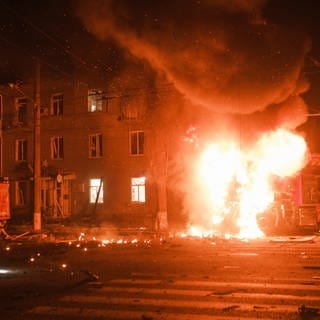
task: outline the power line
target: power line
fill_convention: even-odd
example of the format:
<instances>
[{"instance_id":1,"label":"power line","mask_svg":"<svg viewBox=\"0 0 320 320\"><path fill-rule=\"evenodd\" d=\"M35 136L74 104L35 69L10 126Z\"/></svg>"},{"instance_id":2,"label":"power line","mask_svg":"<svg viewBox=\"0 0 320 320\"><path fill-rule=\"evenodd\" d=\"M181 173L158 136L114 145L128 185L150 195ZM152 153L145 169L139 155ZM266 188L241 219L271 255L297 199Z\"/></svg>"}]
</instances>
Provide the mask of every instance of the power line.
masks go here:
<instances>
[{"instance_id":1,"label":"power line","mask_svg":"<svg viewBox=\"0 0 320 320\"><path fill-rule=\"evenodd\" d=\"M71 56L72 58L81 64L87 67L88 67L88 63L83 59L80 57L76 55L70 50L64 46L50 35L42 29L31 22L24 17L23 17L10 7L7 5L2 1L0 1L1 5L7 9L8 11L12 13L21 20L28 24L30 26L35 30L54 43L64 50L64 52Z\"/></svg>"},{"instance_id":2,"label":"power line","mask_svg":"<svg viewBox=\"0 0 320 320\"><path fill-rule=\"evenodd\" d=\"M23 49L23 52L28 55L33 59L37 59L43 64L49 67L55 71L57 71L65 76L70 77L72 77L72 75L63 71L57 67L51 64L42 58L37 57L27 49L16 44L6 38L2 35L0 33L0 38L6 42L10 45L17 49Z\"/></svg>"},{"instance_id":3,"label":"power line","mask_svg":"<svg viewBox=\"0 0 320 320\"><path fill-rule=\"evenodd\" d=\"M144 86L133 88L126 88L122 90L113 90L103 91L98 95L101 95L102 99L118 99L135 97L143 94L143 91L148 91L149 94L158 95L164 93L177 92L172 83L165 83L160 85L158 84L156 88L148 86ZM23 49L25 53L29 55L33 60L37 59L43 64L58 72L59 72L63 75L68 78L74 79L75 77L74 75L63 71L59 68L49 63L43 59L35 57L32 53L18 45L10 41L0 34L0 38L12 46L18 49ZM87 86L89 84L80 80L79 82Z\"/></svg>"},{"instance_id":4,"label":"power line","mask_svg":"<svg viewBox=\"0 0 320 320\"><path fill-rule=\"evenodd\" d=\"M94 68L95 67L90 67L89 63L82 57L77 54L76 55L73 51L66 47L57 40L51 35L47 32L42 29L38 26L33 23L29 20L17 13L14 9L10 7L1 0L0 3L4 7L10 12L11 12L19 19L27 24L33 29L40 34L62 49L64 53L68 55L74 61L78 63L83 66L84 66L85 70L88 71L97 73L99 71ZM103 67L108 70L113 69L108 65L102 64L100 63L101 67Z\"/></svg>"}]
</instances>

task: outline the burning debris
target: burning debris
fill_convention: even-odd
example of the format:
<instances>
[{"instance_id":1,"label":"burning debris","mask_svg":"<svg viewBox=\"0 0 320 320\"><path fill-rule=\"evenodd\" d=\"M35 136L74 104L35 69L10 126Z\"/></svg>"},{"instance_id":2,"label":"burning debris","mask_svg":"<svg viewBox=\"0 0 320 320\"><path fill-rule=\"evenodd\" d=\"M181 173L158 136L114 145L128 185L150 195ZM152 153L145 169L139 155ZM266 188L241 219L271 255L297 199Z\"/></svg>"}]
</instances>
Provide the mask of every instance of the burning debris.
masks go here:
<instances>
[{"instance_id":1,"label":"burning debris","mask_svg":"<svg viewBox=\"0 0 320 320\"><path fill-rule=\"evenodd\" d=\"M82 252L87 252L95 250L103 251L115 247L131 246L143 248L149 248L155 243L152 239L143 238L143 239L130 236L124 237L111 237L105 236L101 238L100 235L94 236L88 235L81 231L77 239L68 241L54 241L50 244L46 242L41 242L41 247L38 246L34 247L32 242L30 247L27 243L26 247L20 242L12 242L10 246L7 245L0 247L2 254L8 257L19 257L26 265L26 270L18 271L15 273L25 273L29 270L45 270L51 273L56 273L67 277L68 280L77 280L79 284L89 283L96 286L100 286L100 276L97 274L89 270L75 270L72 261L68 261L57 256L56 258L52 259L51 255L57 255L61 254L66 255L70 251L71 252L80 250ZM16 271L9 269L0 269L0 274L7 275ZM24 240L32 240L30 239L24 238ZM155 242L159 244L159 240Z\"/></svg>"},{"instance_id":2,"label":"burning debris","mask_svg":"<svg viewBox=\"0 0 320 320\"><path fill-rule=\"evenodd\" d=\"M197 212L192 221L193 225L207 226L221 235L236 235L242 238L255 238L263 235L257 223L257 215L267 209L274 199L274 177L284 177L293 175L303 167L307 158L307 145L301 136L285 130L278 130L264 135L257 143L249 148L239 148L232 140L212 143L203 147L192 161L194 171L189 184L195 186L199 193L197 199L192 193L186 196L187 206L192 208L192 212ZM286 160L287 154L290 154L290 163Z\"/></svg>"}]
</instances>

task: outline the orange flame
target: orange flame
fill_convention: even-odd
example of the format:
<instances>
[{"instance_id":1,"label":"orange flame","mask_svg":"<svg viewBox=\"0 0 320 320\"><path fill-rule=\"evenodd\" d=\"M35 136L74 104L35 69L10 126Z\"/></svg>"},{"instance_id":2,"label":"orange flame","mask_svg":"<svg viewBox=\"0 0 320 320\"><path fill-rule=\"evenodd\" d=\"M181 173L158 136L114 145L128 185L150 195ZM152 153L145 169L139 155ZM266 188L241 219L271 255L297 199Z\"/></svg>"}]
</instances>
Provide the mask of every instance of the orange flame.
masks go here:
<instances>
[{"instance_id":1,"label":"orange flame","mask_svg":"<svg viewBox=\"0 0 320 320\"><path fill-rule=\"evenodd\" d=\"M206 210L211 218L211 228L226 237L231 235L243 238L255 238L264 236L257 223L257 215L267 209L274 199L273 178L278 177L287 177L292 176L302 169L306 161L307 147L304 139L300 135L283 129L279 129L263 135L257 143L250 149L243 149L233 142L225 140L208 145L201 155L196 167L196 185L200 187L199 193L202 205L201 210ZM197 230L193 225L190 233L208 233L208 226L202 226Z\"/></svg>"}]
</instances>

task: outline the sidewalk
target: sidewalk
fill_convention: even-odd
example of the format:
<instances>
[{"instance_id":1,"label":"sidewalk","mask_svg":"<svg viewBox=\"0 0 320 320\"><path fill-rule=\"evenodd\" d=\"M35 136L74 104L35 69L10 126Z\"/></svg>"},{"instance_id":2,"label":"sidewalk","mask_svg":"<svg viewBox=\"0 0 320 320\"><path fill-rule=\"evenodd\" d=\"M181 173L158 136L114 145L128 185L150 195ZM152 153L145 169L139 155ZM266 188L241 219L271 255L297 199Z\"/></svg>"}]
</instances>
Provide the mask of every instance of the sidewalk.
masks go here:
<instances>
[{"instance_id":1,"label":"sidewalk","mask_svg":"<svg viewBox=\"0 0 320 320\"><path fill-rule=\"evenodd\" d=\"M21 241L24 240L38 240L52 242L75 241L79 240L96 241L111 240L115 241L136 239L140 240L154 238L155 234L152 230L148 230L145 228L120 228L109 224L97 225L73 223L69 222L67 223L62 222L58 223L49 223L43 224L40 231L34 231L34 227L31 223L19 224L11 224L9 223L5 229L11 238L12 241L17 240Z\"/></svg>"},{"instance_id":2,"label":"sidewalk","mask_svg":"<svg viewBox=\"0 0 320 320\"><path fill-rule=\"evenodd\" d=\"M7 241L30 241L53 242L70 242L82 240L85 241L108 241L112 242L131 241L135 240L140 241L144 241L157 238L157 235L155 231L142 227L120 227L110 224L103 223L99 225L88 222L87 223L83 222L82 223L66 221L43 223L40 231L34 231L34 227L32 223L8 223L5 229L11 238ZM311 233L295 236L275 236L265 237L263 240L276 243L303 242L311 242L320 244L320 233ZM172 231L176 238L178 233ZM168 233L167 236L172 237L172 234Z\"/></svg>"}]
</instances>

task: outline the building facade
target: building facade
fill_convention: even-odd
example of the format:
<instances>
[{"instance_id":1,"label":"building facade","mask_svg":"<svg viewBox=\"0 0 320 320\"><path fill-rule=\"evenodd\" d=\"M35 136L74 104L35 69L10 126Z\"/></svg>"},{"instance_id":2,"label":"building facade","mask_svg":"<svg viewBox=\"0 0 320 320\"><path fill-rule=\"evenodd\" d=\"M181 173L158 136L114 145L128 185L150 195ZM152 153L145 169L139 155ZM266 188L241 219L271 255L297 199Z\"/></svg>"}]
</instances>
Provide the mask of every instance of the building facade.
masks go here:
<instances>
[{"instance_id":1,"label":"building facade","mask_svg":"<svg viewBox=\"0 0 320 320\"><path fill-rule=\"evenodd\" d=\"M158 211L167 215L167 200L165 178L166 161L160 161L161 170L154 170L154 156L158 158L154 127L148 116L152 101L146 92L140 91L132 95L119 93L111 95L105 87L91 87L87 84L73 79L41 81L40 92L40 101L41 118L40 122L41 188L41 214L43 220L84 219L91 219L98 222L108 222L118 225L153 228ZM18 85L0 86L1 106L1 176L8 177L10 184L10 193L11 215L13 219L32 219L33 207L34 153L35 149L34 136L34 117L35 113L34 86L31 82ZM166 150L159 150L162 156Z\"/></svg>"}]
</instances>

